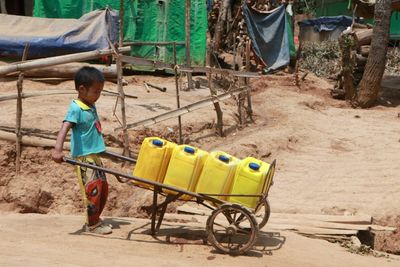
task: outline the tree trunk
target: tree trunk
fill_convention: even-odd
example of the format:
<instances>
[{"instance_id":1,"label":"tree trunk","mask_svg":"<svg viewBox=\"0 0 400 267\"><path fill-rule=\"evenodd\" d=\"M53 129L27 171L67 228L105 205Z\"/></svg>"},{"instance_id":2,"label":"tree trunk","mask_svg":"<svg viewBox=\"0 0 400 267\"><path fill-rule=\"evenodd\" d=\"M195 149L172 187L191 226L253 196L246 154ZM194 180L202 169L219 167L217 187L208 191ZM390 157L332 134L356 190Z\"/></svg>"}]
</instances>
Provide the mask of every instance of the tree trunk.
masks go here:
<instances>
[{"instance_id":1,"label":"tree trunk","mask_svg":"<svg viewBox=\"0 0 400 267\"><path fill-rule=\"evenodd\" d=\"M355 99L356 92L355 88L354 79L355 58L354 60L355 54L355 37L351 34L342 34L339 40L339 44L342 56L342 63L341 61L342 66L343 88L345 92L345 100L351 102Z\"/></svg>"},{"instance_id":2,"label":"tree trunk","mask_svg":"<svg viewBox=\"0 0 400 267\"><path fill-rule=\"evenodd\" d=\"M228 9L231 8L231 1L233 0L222 0L222 5L220 10L219 13L217 24L215 28L214 41L214 50L217 51L221 46L222 40L226 26L227 15L228 13Z\"/></svg>"},{"instance_id":3,"label":"tree trunk","mask_svg":"<svg viewBox=\"0 0 400 267\"><path fill-rule=\"evenodd\" d=\"M389 31L391 11L391 0L378 0L375 5L375 11L374 16L376 25L373 30L373 34L371 47L368 59L362 79L360 83L357 98L355 105L356 106L364 108L371 107L375 102L377 100L381 82L384 73L386 62L387 47L389 36Z\"/></svg>"}]
</instances>

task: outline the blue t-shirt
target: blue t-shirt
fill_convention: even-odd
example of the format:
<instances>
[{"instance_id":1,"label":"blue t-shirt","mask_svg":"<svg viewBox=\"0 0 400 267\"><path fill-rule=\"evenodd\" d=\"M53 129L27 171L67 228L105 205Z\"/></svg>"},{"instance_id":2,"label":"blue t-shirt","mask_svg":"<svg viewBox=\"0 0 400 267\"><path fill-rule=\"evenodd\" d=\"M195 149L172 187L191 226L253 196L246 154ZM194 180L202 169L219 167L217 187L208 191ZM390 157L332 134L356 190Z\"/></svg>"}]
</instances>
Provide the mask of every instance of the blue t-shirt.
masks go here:
<instances>
[{"instance_id":1,"label":"blue t-shirt","mask_svg":"<svg viewBox=\"0 0 400 267\"><path fill-rule=\"evenodd\" d=\"M64 119L66 121L73 123L71 139L71 156L76 157L100 153L106 151L105 146L103 138L101 132L101 127L100 123L95 106L89 106L79 100L73 100L70 105L67 113Z\"/></svg>"}]
</instances>

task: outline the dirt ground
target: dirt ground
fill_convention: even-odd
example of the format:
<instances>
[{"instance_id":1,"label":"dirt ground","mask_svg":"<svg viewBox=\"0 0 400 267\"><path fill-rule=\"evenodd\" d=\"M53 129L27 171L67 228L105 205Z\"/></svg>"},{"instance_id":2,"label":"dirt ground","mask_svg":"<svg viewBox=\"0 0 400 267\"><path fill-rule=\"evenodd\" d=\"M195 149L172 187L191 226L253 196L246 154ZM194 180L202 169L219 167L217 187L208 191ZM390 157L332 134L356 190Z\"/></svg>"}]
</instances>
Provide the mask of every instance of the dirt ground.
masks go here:
<instances>
[{"instance_id":1,"label":"dirt ground","mask_svg":"<svg viewBox=\"0 0 400 267\"><path fill-rule=\"evenodd\" d=\"M101 237L83 233L81 229L82 225L81 217L77 216L53 215L27 215L11 214L0 216L0 232L2 239L0 243L0 266L24 266L28 264L32 266L52 266L56 265L81 266L189 266L264 266L325 266L329 267L340 266L363 266L367 267L380 266L399 266L400 258L395 256L387 258L377 258L370 256L363 256L350 253L340 246L321 240L310 239L290 232L283 232L279 233L268 231L261 233L253 250L244 256L234 257L217 253L210 247L204 245L205 235L204 229L194 225L168 222L164 223L161 231L156 238L149 235L149 221L141 219L121 218L114 217L105 221L114 225L113 235Z\"/></svg>"},{"instance_id":2,"label":"dirt ground","mask_svg":"<svg viewBox=\"0 0 400 267\"><path fill-rule=\"evenodd\" d=\"M379 105L369 110L352 109L344 102L331 99L329 90L332 86L325 81L309 75L299 88L294 86L293 75L281 73L252 80L252 96L255 122L241 128L237 127L235 100L229 100L221 104L224 115L224 128L227 136L222 138L215 135L214 126L217 116L212 108L199 110L182 117L185 142L209 151L222 150L238 157L254 156L265 161L277 160L277 168L270 194L270 200L273 212L330 214L370 214L381 224L399 227L395 234L380 237L380 248L400 246L399 233L400 197L399 170L400 152L400 115L398 107L400 100L400 77L387 77ZM0 231L5 238L0 243L1 264L8 265L13 262L22 264L29 258L38 265L49 265L65 263L61 257L84 251L90 255L86 260L90 263L96 256L95 244L104 249L110 263L125 264L134 261L146 265L153 265L149 258L153 254L160 254L156 265L161 266L172 264L183 266L190 262L195 265L236 265L249 263L258 266L372 266L387 264L395 266L395 261L351 254L338 246L325 241L307 239L285 231L286 242L270 255L258 257L231 257L210 253L210 247L190 245L184 254L175 246L168 246L145 237L143 242L126 242L125 237L110 236L100 242L97 237L68 234L78 230L81 217L63 217L67 215L81 215L83 208L73 167L66 164L58 165L50 160L50 149L25 147L22 156L22 172L17 176L14 171L15 150L13 142L0 141L0 212L9 214L0 216ZM125 87L126 94L138 95L138 99L127 99L127 121L133 122L159 114L176 107L174 77L132 76L127 78L129 85ZM70 101L74 94L30 98L23 101L23 127L57 132ZM151 202L151 192L123 184L110 177L110 197L105 212L105 216L139 218L147 217L146 208ZM116 97L102 96L97 104L108 146L120 146L120 133L113 130L120 125L113 113ZM136 153L144 137L151 135L161 136L176 141L177 135L176 118L147 128L134 129L130 131L131 147ZM33 92L66 89L73 91L73 82L69 81L51 85L32 81L24 81L25 92ZM15 123L15 101L1 102L0 125L13 127ZM198 89L187 92L181 91L181 106L209 96L208 89ZM151 89L150 93L146 92L142 81L148 81L168 87L166 94ZM1 81L0 94L4 95L16 92L15 82ZM121 167L120 163L105 159L105 166L131 172L132 166ZM105 89L116 91L116 84L106 82ZM82 257L71 258L71 265L77 265ZM14 214L14 213L44 213L46 216ZM124 236L131 226L124 226L124 230L116 235ZM139 222L127 218L133 226ZM23 249L20 254L15 249L21 245ZM343 264L328 259L343 260ZM130 252L140 250L140 255Z\"/></svg>"}]
</instances>

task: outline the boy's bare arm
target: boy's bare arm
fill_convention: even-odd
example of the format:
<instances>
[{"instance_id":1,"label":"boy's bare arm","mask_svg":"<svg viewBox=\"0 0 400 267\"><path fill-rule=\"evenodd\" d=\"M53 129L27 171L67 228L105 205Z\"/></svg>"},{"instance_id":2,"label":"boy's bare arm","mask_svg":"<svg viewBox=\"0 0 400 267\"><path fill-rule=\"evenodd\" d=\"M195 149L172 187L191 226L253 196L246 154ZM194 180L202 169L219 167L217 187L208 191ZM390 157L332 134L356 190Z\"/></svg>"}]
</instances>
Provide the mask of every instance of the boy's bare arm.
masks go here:
<instances>
[{"instance_id":1,"label":"boy's bare arm","mask_svg":"<svg viewBox=\"0 0 400 267\"><path fill-rule=\"evenodd\" d=\"M71 128L72 128L74 124L70 122L64 121L66 122L63 122L62 126L58 134L56 142L55 147L52 153L52 158L55 162L60 163L63 161L64 154L63 153L63 145L67 134L70 129Z\"/></svg>"}]
</instances>

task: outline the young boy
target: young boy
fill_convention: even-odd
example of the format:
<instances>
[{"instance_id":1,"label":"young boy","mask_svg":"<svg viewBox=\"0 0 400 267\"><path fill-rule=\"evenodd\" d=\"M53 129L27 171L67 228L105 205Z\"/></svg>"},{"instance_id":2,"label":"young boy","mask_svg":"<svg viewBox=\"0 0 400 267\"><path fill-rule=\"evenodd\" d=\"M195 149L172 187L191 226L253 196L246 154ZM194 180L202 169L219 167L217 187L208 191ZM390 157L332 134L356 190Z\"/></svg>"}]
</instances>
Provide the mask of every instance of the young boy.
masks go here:
<instances>
[{"instance_id":1,"label":"young boy","mask_svg":"<svg viewBox=\"0 0 400 267\"><path fill-rule=\"evenodd\" d=\"M95 68L91 67L83 67L75 74L75 88L78 92L78 99L73 100L70 105L57 138L56 144L52 154L52 159L59 164L63 161L63 143L68 132L72 127L71 144L71 156L79 161L99 166L103 166L98 154L105 151L105 146L101 131L101 125L96 110L95 103L99 98L104 86L104 78L101 72ZM104 172L99 171L88 168L77 166L77 171L78 179L86 209L86 230L92 232L99 234L108 234L112 232L111 227L102 223L100 215L105 205L108 194L108 186Z\"/></svg>"}]
</instances>

